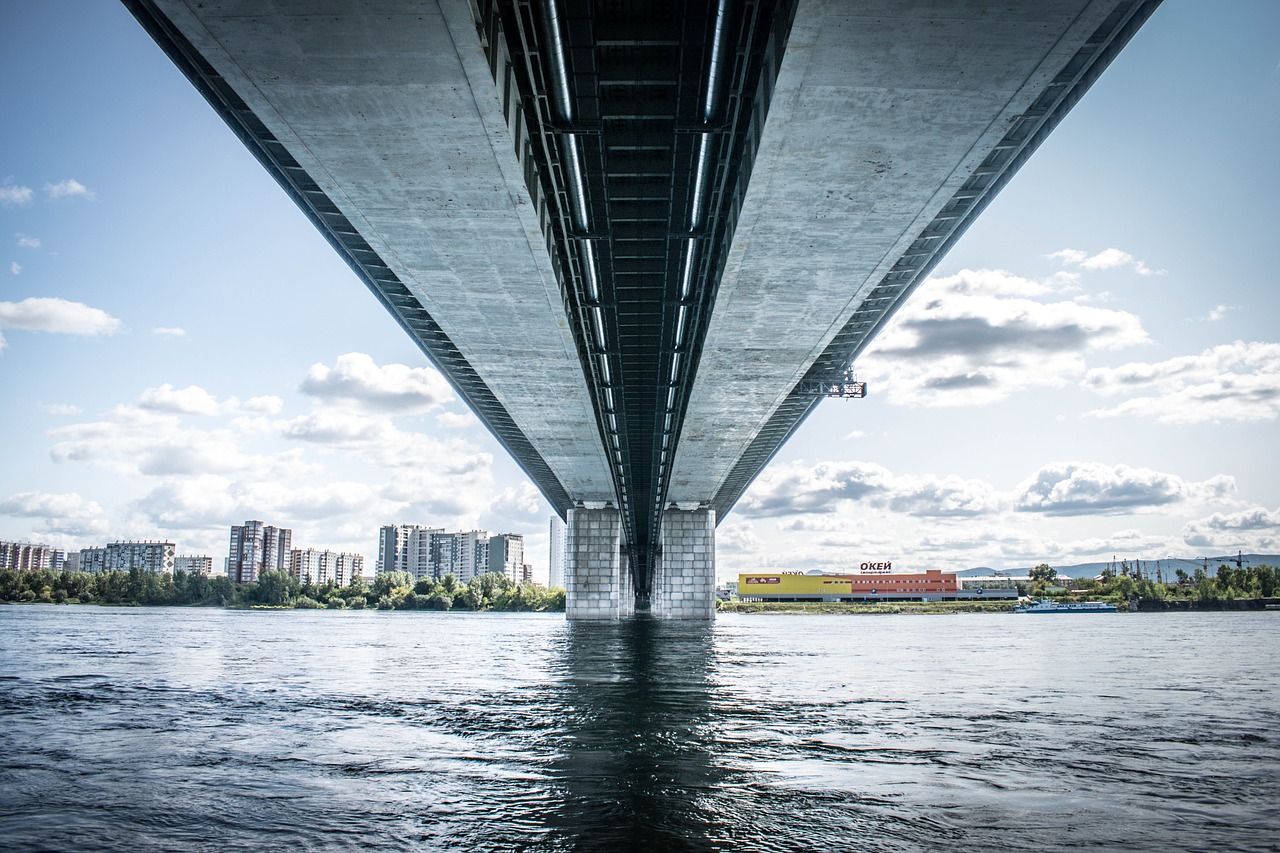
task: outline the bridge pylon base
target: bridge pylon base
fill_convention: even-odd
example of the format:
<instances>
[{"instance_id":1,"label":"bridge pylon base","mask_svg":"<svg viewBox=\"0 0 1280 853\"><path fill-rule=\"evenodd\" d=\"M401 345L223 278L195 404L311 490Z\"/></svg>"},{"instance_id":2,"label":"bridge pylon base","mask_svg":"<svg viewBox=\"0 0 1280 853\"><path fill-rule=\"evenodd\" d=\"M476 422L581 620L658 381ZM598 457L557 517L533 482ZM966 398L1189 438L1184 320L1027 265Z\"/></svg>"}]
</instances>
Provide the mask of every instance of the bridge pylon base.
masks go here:
<instances>
[{"instance_id":1,"label":"bridge pylon base","mask_svg":"<svg viewBox=\"0 0 1280 853\"><path fill-rule=\"evenodd\" d=\"M567 514L565 577L567 619L578 621L626 619L636 614L636 595L626 550L623 546L621 520L617 510L571 508ZM715 563L714 542L715 512L708 509L685 511L673 509L664 512L661 550L654 562L654 571L648 602L649 617L670 620L712 620L715 614Z\"/></svg>"},{"instance_id":2,"label":"bridge pylon base","mask_svg":"<svg viewBox=\"0 0 1280 853\"><path fill-rule=\"evenodd\" d=\"M710 509L687 511L671 509L664 512L662 532L662 553L656 562L652 588L650 612L655 618L687 620L712 620L715 614L715 549L714 545L715 511Z\"/></svg>"},{"instance_id":3,"label":"bridge pylon base","mask_svg":"<svg viewBox=\"0 0 1280 853\"><path fill-rule=\"evenodd\" d=\"M569 620L616 620L632 616L635 610L635 595L627 556L623 553L621 517L616 509L592 509L572 508L567 511L565 561L566 615Z\"/></svg>"}]
</instances>

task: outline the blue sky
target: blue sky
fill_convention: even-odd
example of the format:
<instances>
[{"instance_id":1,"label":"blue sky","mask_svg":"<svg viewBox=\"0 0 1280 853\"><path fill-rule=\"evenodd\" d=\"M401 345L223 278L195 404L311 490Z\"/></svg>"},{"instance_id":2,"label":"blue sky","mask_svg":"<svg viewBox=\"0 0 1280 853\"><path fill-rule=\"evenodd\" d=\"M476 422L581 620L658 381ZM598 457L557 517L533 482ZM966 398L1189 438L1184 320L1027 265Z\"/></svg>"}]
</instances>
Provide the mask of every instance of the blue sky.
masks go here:
<instances>
[{"instance_id":1,"label":"blue sky","mask_svg":"<svg viewBox=\"0 0 1280 853\"><path fill-rule=\"evenodd\" d=\"M766 566L842 569L864 560L892 560L899 566L957 568L1280 550L1280 295L1271 251L1280 219L1280 4L1168 0L955 249L858 366L872 393L865 401L825 401L718 529L720 574ZM0 390L7 405L0 458L0 537L78 547L124 538L171 538L182 552L225 556L228 526L252 517L295 528L295 543L375 554L378 524L407 522L527 533L529 561L545 573L548 507L412 344L125 11L114 3L41 2L0 5Z\"/></svg>"}]
</instances>

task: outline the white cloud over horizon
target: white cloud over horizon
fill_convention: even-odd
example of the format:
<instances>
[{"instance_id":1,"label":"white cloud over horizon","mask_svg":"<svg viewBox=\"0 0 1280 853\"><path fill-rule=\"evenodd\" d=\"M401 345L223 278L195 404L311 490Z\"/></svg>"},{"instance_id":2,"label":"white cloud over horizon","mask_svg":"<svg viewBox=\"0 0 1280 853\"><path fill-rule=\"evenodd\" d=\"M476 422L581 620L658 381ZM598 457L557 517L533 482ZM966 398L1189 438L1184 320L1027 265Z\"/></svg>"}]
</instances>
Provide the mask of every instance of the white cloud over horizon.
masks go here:
<instances>
[{"instance_id":1,"label":"white cloud over horizon","mask_svg":"<svg viewBox=\"0 0 1280 853\"><path fill-rule=\"evenodd\" d=\"M30 297L18 302L0 302L0 328L7 328L56 333L89 336L113 334L121 328L121 321L102 310L84 304L55 297Z\"/></svg>"},{"instance_id":2,"label":"white cloud over horizon","mask_svg":"<svg viewBox=\"0 0 1280 853\"><path fill-rule=\"evenodd\" d=\"M890 403L933 407L986 405L1003 400L1021 389L1064 386L1086 373L1084 353L1097 350L1110 350L1150 343L1139 318L1127 312L1084 305L1068 298L1045 301L1062 293L1062 281L1036 281L999 270L963 270L953 275L928 279L859 360L858 371L877 387L886 387Z\"/></svg>"},{"instance_id":3,"label":"white cloud over horizon","mask_svg":"<svg viewBox=\"0 0 1280 853\"><path fill-rule=\"evenodd\" d=\"M1231 421L1245 422L1275 420L1280 414L1280 344L1236 341L1206 350L1197 355L1180 356L1154 363L1134 362L1111 368L1096 368L1087 373L1081 385L1104 396L1153 392L1146 396L1133 396L1113 407L1091 410L1086 415L1099 418L1140 416L1152 418L1161 423L1180 424Z\"/></svg>"},{"instance_id":4,"label":"white cloud over horizon","mask_svg":"<svg viewBox=\"0 0 1280 853\"><path fill-rule=\"evenodd\" d=\"M1235 491L1235 481L1228 476L1220 475L1200 483L1191 483L1176 475L1123 465L1076 461L1049 463L1015 489L1014 506L1017 511L1063 516L1076 515L1108 515L1134 512L1191 500L1226 497Z\"/></svg>"},{"instance_id":5,"label":"white cloud over horizon","mask_svg":"<svg viewBox=\"0 0 1280 853\"><path fill-rule=\"evenodd\" d=\"M1182 530L1182 541L1191 546L1247 549L1251 551L1276 549L1280 544L1280 508L1272 509L1256 505L1234 513L1214 513L1210 516L1187 523Z\"/></svg>"},{"instance_id":6,"label":"white cloud over horizon","mask_svg":"<svg viewBox=\"0 0 1280 853\"><path fill-rule=\"evenodd\" d=\"M1065 249L1050 253L1048 257L1059 261L1065 266L1072 266L1091 271L1107 270L1127 267L1142 276L1161 275L1163 271L1154 270L1146 265L1144 261L1139 260L1129 253L1116 248L1108 248L1092 255L1087 252L1075 249Z\"/></svg>"},{"instance_id":7,"label":"white cloud over horizon","mask_svg":"<svg viewBox=\"0 0 1280 853\"><path fill-rule=\"evenodd\" d=\"M0 514L39 520L34 532L80 537L106 534L111 529L102 507L96 501L88 500L76 493L21 492L0 500Z\"/></svg>"},{"instance_id":8,"label":"white cloud over horizon","mask_svg":"<svg viewBox=\"0 0 1280 853\"><path fill-rule=\"evenodd\" d=\"M332 367L319 363L313 364L298 389L304 393L323 400L351 403L373 411L400 414L430 411L456 399L446 380L433 368L415 368L400 364L377 365L368 354L353 352L339 356Z\"/></svg>"}]
</instances>

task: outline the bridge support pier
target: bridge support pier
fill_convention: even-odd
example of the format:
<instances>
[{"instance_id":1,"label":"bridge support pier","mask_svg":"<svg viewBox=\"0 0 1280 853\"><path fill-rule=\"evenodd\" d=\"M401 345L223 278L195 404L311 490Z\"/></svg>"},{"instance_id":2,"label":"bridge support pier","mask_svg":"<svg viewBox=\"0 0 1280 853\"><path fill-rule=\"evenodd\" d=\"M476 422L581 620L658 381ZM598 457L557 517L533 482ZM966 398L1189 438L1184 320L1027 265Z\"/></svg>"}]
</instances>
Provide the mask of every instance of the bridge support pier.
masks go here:
<instances>
[{"instance_id":1,"label":"bridge support pier","mask_svg":"<svg viewBox=\"0 0 1280 853\"><path fill-rule=\"evenodd\" d=\"M565 561L566 615L569 620L616 620L634 615L635 595L628 560L621 547L621 517L616 509L592 509L572 508L567 511Z\"/></svg>"},{"instance_id":2,"label":"bridge support pier","mask_svg":"<svg viewBox=\"0 0 1280 853\"><path fill-rule=\"evenodd\" d=\"M623 619L635 614L635 594L628 559L622 544L621 519L616 509L568 509L565 573L567 619L578 621ZM681 511L672 509L663 514L662 551L655 562L650 597L650 614L656 618L676 620L709 620L715 617L715 595L714 510Z\"/></svg>"},{"instance_id":3,"label":"bridge support pier","mask_svg":"<svg viewBox=\"0 0 1280 853\"><path fill-rule=\"evenodd\" d=\"M687 511L672 509L664 512L662 531L662 554L656 563L651 596L651 614L657 618L688 620L712 620L715 614L715 551L714 547L715 511L710 509Z\"/></svg>"}]
</instances>

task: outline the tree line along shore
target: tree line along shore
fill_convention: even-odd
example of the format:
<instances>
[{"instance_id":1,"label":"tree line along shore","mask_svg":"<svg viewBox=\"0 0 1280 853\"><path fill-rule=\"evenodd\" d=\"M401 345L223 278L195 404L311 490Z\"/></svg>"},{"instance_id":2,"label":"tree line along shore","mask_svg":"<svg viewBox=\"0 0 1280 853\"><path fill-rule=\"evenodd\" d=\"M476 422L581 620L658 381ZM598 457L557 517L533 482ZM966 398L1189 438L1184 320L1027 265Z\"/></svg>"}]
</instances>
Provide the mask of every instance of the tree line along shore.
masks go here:
<instances>
[{"instance_id":1,"label":"tree line along shore","mask_svg":"<svg viewBox=\"0 0 1280 853\"><path fill-rule=\"evenodd\" d=\"M93 572L0 569L0 603L94 604L136 606L211 606L231 608L261 607L307 609L447 610L534 612L565 610L565 590L523 582L518 583L499 573L484 574L463 585L452 576L415 581L408 572L385 572L369 582L359 575L344 587L331 582L317 585L301 582L285 571L263 571L255 582L237 585L225 576L208 577L194 573L154 573L135 568L129 571Z\"/></svg>"},{"instance_id":2,"label":"tree line along shore","mask_svg":"<svg viewBox=\"0 0 1280 853\"><path fill-rule=\"evenodd\" d=\"M136 568L129 571L93 572L0 569L0 602L148 606L211 606L235 608L358 609L450 611L564 612L565 589L513 581L501 573L486 573L463 585L452 576L415 581L408 572L385 572L370 582L357 575L348 585L302 583L286 571L265 571L255 582L237 585L225 576L208 577L193 573L153 573ZM1100 578L1060 578L1052 568L1043 563L1032 570L1022 595L1064 601L1101 600L1116 604L1119 609L1155 610L1260 609L1275 602L1280 588L1280 568L1264 565L1237 567L1222 563L1214 573L1200 567L1190 574L1180 569L1170 582L1150 579L1126 568L1104 571ZM1010 610L1015 602L928 602L894 601L859 603L717 601L720 611L748 613L823 612L916 613L997 612Z\"/></svg>"}]
</instances>

